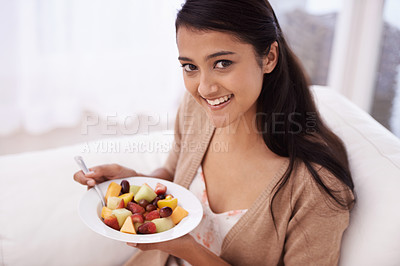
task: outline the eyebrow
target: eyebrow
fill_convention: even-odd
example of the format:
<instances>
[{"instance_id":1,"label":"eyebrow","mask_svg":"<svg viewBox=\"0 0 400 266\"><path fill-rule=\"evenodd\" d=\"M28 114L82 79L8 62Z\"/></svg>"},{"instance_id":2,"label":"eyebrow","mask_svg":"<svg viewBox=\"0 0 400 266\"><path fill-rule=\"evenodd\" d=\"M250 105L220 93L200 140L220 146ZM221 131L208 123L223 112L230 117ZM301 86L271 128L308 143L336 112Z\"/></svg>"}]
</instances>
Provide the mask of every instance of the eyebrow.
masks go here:
<instances>
[{"instance_id":1,"label":"eyebrow","mask_svg":"<svg viewBox=\"0 0 400 266\"><path fill-rule=\"evenodd\" d=\"M206 57L206 60L209 60L213 58L225 55L231 55L236 53L229 51L221 51L219 52L218 52L211 54ZM185 57L178 57L178 60L185 61L193 62L193 60L189 58Z\"/></svg>"}]
</instances>

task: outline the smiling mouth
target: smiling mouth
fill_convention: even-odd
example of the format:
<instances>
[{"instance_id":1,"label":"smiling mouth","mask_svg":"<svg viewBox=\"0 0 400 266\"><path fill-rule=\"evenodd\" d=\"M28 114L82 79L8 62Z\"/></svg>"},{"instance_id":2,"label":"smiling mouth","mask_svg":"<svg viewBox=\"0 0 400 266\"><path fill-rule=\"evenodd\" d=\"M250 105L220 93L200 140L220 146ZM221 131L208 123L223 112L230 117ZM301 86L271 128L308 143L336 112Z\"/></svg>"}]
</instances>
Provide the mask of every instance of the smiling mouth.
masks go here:
<instances>
[{"instance_id":1,"label":"smiling mouth","mask_svg":"<svg viewBox=\"0 0 400 266\"><path fill-rule=\"evenodd\" d=\"M232 98L233 94L229 94L231 95L224 96L213 100L205 99L208 104L212 106L217 106L221 105L226 102L230 100Z\"/></svg>"}]
</instances>

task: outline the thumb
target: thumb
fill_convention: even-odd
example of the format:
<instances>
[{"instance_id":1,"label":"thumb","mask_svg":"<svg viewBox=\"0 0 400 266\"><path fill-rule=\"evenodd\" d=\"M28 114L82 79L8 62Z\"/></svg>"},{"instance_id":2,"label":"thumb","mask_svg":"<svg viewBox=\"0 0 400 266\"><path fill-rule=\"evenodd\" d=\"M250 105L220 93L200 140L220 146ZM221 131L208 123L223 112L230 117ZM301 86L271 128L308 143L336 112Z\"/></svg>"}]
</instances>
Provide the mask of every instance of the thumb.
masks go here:
<instances>
[{"instance_id":1,"label":"thumb","mask_svg":"<svg viewBox=\"0 0 400 266\"><path fill-rule=\"evenodd\" d=\"M94 186L96 183L94 179L87 179L87 185L90 187Z\"/></svg>"},{"instance_id":2,"label":"thumb","mask_svg":"<svg viewBox=\"0 0 400 266\"><path fill-rule=\"evenodd\" d=\"M90 186L94 186L96 182L96 181L100 181L103 174L102 171L100 171L99 167L92 167L94 168L89 168L89 172L85 174L85 178L87 179L87 185Z\"/></svg>"},{"instance_id":3,"label":"thumb","mask_svg":"<svg viewBox=\"0 0 400 266\"><path fill-rule=\"evenodd\" d=\"M96 176L96 174L91 167L90 169L89 167L89 172L88 172L84 175L89 178L92 178Z\"/></svg>"}]
</instances>

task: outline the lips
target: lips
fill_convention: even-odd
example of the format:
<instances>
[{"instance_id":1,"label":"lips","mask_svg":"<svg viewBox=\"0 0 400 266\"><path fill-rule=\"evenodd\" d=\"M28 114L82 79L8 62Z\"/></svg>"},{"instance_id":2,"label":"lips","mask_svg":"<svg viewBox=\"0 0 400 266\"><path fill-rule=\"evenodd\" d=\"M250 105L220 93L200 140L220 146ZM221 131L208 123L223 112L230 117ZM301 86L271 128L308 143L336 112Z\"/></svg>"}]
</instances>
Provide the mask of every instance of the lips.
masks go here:
<instances>
[{"instance_id":1,"label":"lips","mask_svg":"<svg viewBox=\"0 0 400 266\"><path fill-rule=\"evenodd\" d=\"M229 101L233 95L234 94L230 94L230 95L223 96L219 98L211 100L207 99L205 99L208 104L212 106L218 106L223 104L224 103Z\"/></svg>"}]
</instances>

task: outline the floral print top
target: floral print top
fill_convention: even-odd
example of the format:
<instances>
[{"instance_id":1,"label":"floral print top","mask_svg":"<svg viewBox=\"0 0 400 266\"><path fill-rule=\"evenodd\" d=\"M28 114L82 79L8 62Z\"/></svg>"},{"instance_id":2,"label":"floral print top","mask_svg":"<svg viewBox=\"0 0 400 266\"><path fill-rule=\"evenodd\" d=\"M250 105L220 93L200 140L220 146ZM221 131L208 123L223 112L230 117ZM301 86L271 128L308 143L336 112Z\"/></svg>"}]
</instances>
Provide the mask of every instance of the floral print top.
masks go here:
<instances>
[{"instance_id":1,"label":"floral print top","mask_svg":"<svg viewBox=\"0 0 400 266\"><path fill-rule=\"evenodd\" d=\"M234 210L221 213L214 213L211 209L209 205L204 177L201 165L189 188L200 201L203 207L203 217L200 223L190 234L195 238L197 242L204 246L214 253L219 256L221 252L222 243L226 235L229 231L247 210ZM182 260L183 265L190 265L190 264Z\"/></svg>"}]
</instances>

